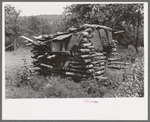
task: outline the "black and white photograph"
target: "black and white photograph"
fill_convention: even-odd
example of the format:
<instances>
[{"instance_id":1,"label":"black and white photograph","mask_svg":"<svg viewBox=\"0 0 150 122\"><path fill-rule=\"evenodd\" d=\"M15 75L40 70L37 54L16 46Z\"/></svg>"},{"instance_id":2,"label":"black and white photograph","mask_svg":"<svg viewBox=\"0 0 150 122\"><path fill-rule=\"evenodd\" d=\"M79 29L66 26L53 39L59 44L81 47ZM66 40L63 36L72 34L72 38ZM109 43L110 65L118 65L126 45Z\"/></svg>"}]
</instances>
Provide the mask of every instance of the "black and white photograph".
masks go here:
<instances>
[{"instance_id":1,"label":"black and white photograph","mask_svg":"<svg viewBox=\"0 0 150 122\"><path fill-rule=\"evenodd\" d=\"M147 101L148 81L148 77L145 73L147 66L147 48L148 43L147 32L145 31L148 24L146 19L148 15L147 4L143 2L113 2L115 3L99 2L50 2L3 2L3 44L4 48L3 53L3 90L3 97L6 101L13 100L32 100L46 100L57 101L56 103L67 100L82 100L82 104L100 106L100 103L104 100L120 100L124 101L124 99L136 101L132 104L139 100ZM145 110L141 118L146 119L146 114L145 105L141 111ZM134 118L134 116L128 118L132 119L140 118L139 114ZM107 115L106 119L113 119L113 117Z\"/></svg>"}]
</instances>

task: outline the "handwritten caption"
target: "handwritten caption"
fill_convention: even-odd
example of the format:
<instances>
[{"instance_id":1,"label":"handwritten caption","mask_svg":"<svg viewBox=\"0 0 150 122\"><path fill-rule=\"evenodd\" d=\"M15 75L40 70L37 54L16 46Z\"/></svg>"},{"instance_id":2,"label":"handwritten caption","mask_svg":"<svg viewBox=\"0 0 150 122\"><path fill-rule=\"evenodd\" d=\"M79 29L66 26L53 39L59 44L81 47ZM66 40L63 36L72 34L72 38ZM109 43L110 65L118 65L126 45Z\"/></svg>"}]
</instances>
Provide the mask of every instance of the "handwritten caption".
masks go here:
<instances>
[{"instance_id":1,"label":"handwritten caption","mask_svg":"<svg viewBox=\"0 0 150 122\"><path fill-rule=\"evenodd\" d=\"M87 103L98 103L98 101L91 101L87 99L84 99L84 102Z\"/></svg>"}]
</instances>

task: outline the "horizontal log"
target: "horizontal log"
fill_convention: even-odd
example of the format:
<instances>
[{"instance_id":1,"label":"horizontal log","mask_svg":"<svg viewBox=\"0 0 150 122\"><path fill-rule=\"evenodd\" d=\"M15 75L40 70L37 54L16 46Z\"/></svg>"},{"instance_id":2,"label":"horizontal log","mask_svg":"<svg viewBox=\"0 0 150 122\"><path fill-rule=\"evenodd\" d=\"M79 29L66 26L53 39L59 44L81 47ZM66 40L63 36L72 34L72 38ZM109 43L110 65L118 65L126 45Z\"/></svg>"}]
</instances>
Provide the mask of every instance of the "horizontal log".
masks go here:
<instances>
[{"instance_id":1,"label":"horizontal log","mask_svg":"<svg viewBox=\"0 0 150 122\"><path fill-rule=\"evenodd\" d=\"M106 59L106 56L97 56L99 57L94 57L94 59Z\"/></svg>"},{"instance_id":2,"label":"horizontal log","mask_svg":"<svg viewBox=\"0 0 150 122\"><path fill-rule=\"evenodd\" d=\"M84 24L83 27L85 27L97 29L104 29L109 31L113 31L113 29L109 27L100 25L92 24Z\"/></svg>"},{"instance_id":3,"label":"horizontal log","mask_svg":"<svg viewBox=\"0 0 150 122\"><path fill-rule=\"evenodd\" d=\"M114 32L114 34L124 33L126 31L121 31L123 30Z\"/></svg>"},{"instance_id":4,"label":"horizontal log","mask_svg":"<svg viewBox=\"0 0 150 122\"><path fill-rule=\"evenodd\" d=\"M37 58L37 59L45 57L47 55L39 55Z\"/></svg>"},{"instance_id":5,"label":"horizontal log","mask_svg":"<svg viewBox=\"0 0 150 122\"><path fill-rule=\"evenodd\" d=\"M82 55L79 57L84 58L92 58L92 56L90 55Z\"/></svg>"},{"instance_id":6,"label":"horizontal log","mask_svg":"<svg viewBox=\"0 0 150 122\"><path fill-rule=\"evenodd\" d=\"M106 63L103 62L99 63L101 66L104 66L105 64Z\"/></svg>"},{"instance_id":7,"label":"horizontal log","mask_svg":"<svg viewBox=\"0 0 150 122\"><path fill-rule=\"evenodd\" d=\"M119 70L122 68L120 66L108 65L108 68L120 69Z\"/></svg>"},{"instance_id":8,"label":"horizontal log","mask_svg":"<svg viewBox=\"0 0 150 122\"><path fill-rule=\"evenodd\" d=\"M95 53L90 53L85 55L83 54L80 56L83 58L91 58L97 56L97 54Z\"/></svg>"},{"instance_id":9,"label":"horizontal log","mask_svg":"<svg viewBox=\"0 0 150 122\"><path fill-rule=\"evenodd\" d=\"M79 73L84 74L89 74L89 72L87 71L79 70L79 69L67 68L66 71L70 71Z\"/></svg>"},{"instance_id":10,"label":"horizontal log","mask_svg":"<svg viewBox=\"0 0 150 122\"><path fill-rule=\"evenodd\" d=\"M87 63L91 62L93 60L89 59L84 59L84 62Z\"/></svg>"},{"instance_id":11,"label":"horizontal log","mask_svg":"<svg viewBox=\"0 0 150 122\"><path fill-rule=\"evenodd\" d=\"M115 61L119 59L120 58L108 58L108 61Z\"/></svg>"},{"instance_id":12,"label":"horizontal log","mask_svg":"<svg viewBox=\"0 0 150 122\"><path fill-rule=\"evenodd\" d=\"M51 68L53 68L53 66L41 63L40 65L44 67Z\"/></svg>"},{"instance_id":13,"label":"horizontal log","mask_svg":"<svg viewBox=\"0 0 150 122\"><path fill-rule=\"evenodd\" d=\"M116 55L118 55L118 52L111 52L111 54Z\"/></svg>"},{"instance_id":14,"label":"horizontal log","mask_svg":"<svg viewBox=\"0 0 150 122\"><path fill-rule=\"evenodd\" d=\"M100 66L102 67L94 67L92 68L96 71L99 71L105 69L105 66Z\"/></svg>"},{"instance_id":15,"label":"horizontal log","mask_svg":"<svg viewBox=\"0 0 150 122\"><path fill-rule=\"evenodd\" d=\"M95 72L96 77L98 75L99 75L103 74L105 71L106 70L101 70L103 71L99 71Z\"/></svg>"},{"instance_id":16,"label":"horizontal log","mask_svg":"<svg viewBox=\"0 0 150 122\"><path fill-rule=\"evenodd\" d=\"M90 55L93 57L97 56L97 54L95 53Z\"/></svg>"},{"instance_id":17,"label":"horizontal log","mask_svg":"<svg viewBox=\"0 0 150 122\"><path fill-rule=\"evenodd\" d=\"M78 73L68 72L64 73L68 76L71 76L84 78L88 75L83 75Z\"/></svg>"},{"instance_id":18,"label":"horizontal log","mask_svg":"<svg viewBox=\"0 0 150 122\"><path fill-rule=\"evenodd\" d=\"M92 45L93 46L87 46L88 49L94 49L96 48Z\"/></svg>"},{"instance_id":19,"label":"horizontal log","mask_svg":"<svg viewBox=\"0 0 150 122\"><path fill-rule=\"evenodd\" d=\"M105 63L100 60L101 61L96 61L90 63L94 65L99 64L104 65Z\"/></svg>"},{"instance_id":20,"label":"horizontal log","mask_svg":"<svg viewBox=\"0 0 150 122\"><path fill-rule=\"evenodd\" d=\"M92 50L88 49L78 49L78 51L83 52L90 52Z\"/></svg>"},{"instance_id":21,"label":"horizontal log","mask_svg":"<svg viewBox=\"0 0 150 122\"><path fill-rule=\"evenodd\" d=\"M103 56L103 53L96 53L97 56Z\"/></svg>"},{"instance_id":22,"label":"horizontal log","mask_svg":"<svg viewBox=\"0 0 150 122\"><path fill-rule=\"evenodd\" d=\"M81 62L73 61L69 61L69 64L76 65L83 65L88 64L90 63Z\"/></svg>"},{"instance_id":23,"label":"horizontal log","mask_svg":"<svg viewBox=\"0 0 150 122\"><path fill-rule=\"evenodd\" d=\"M82 42L81 47L87 47L92 45L92 43L83 43Z\"/></svg>"},{"instance_id":24,"label":"horizontal log","mask_svg":"<svg viewBox=\"0 0 150 122\"><path fill-rule=\"evenodd\" d=\"M93 65L91 64L89 65L76 65L78 66L69 65L69 67L77 69L83 69L81 68L88 69L89 69L93 67Z\"/></svg>"},{"instance_id":25,"label":"horizontal log","mask_svg":"<svg viewBox=\"0 0 150 122\"><path fill-rule=\"evenodd\" d=\"M107 64L121 64L126 65L130 65L130 63L120 62L110 62Z\"/></svg>"},{"instance_id":26,"label":"horizontal log","mask_svg":"<svg viewBox=\"0 0 150 122\"><path fill-rule=\"evenodd\" d=\"M52 55L47 57L48 59L52 59L52 58L56 57L56 55Z\"/></svg>"},{"instance_id":27,"label":"horizontal log","mask_svg":"<svg viewBox=\"0 0 150 122\"><path fill-rule=\"evenodd\" d=\"M118 53L112 53L111 52L110 57L113 56L118 56Z\"/></svg>"}]
</instances>

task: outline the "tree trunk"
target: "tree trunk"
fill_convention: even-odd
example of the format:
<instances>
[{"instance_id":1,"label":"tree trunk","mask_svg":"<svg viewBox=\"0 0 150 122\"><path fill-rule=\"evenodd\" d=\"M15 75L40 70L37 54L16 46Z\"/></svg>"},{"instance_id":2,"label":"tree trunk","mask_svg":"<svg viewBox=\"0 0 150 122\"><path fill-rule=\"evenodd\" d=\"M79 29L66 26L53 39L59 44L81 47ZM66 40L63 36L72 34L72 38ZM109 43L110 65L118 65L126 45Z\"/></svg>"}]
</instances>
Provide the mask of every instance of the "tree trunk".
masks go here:
<instances>
[{"instance_id":1,"label":"tree trunk","mask_svg":"<svg viewBox=\"0 0 150 122\"><path fill-rule=\"evenodd\" d=\"M14 44L14 51L17 50L17 39L15 39Z\"/></svg>"},{"instance_id":2,"label":"tree trunk","mask_svg":"<svg viewBox=\"0 0 150 122\"><path fill-rule=\"evenodd\" d=\"M139 36L139 29L140 19L139 21L140 14L140 10L138 10L138 20L137 29L137 33L136 44L135 48L136 46L136 51L138 54L138 48ZM139 8L138 7L138 9L139 9Z\"/></svg>"}]
</instances>

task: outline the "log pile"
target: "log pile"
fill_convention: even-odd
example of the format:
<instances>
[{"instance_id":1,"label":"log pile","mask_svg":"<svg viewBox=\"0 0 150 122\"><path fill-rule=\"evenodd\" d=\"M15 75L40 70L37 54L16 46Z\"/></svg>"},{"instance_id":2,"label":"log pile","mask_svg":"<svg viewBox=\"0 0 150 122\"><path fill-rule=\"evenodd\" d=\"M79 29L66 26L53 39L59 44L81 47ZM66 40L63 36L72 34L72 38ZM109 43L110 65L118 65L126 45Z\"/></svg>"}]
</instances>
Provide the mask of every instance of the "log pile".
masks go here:
<instances>
[{"instance_id":1,"label":"log pile","mask_svg":"<svg viewBox=\"0 0 150 122\"><path fill-rule=\"evenodd\" d=\"M86 29L84 32L80 33L82 34L82 38L81 40L78 48L76 52L75 50L76 53L74 53L74 57L73 58L69 60L69 64L67 70L71 72L76 72L80 73L84 76L86 77L93 76L93 77L98 76L102 76L102 73L103 75L105 71L105 67L106 57L103 53L97 52L95 50L92 42L90 41L92 29L90 28Z\"/></svg>"},{"instance_id":2,"label":"log pile","mask_svg":"<svg viewBox=\"0 0 150 122\"><path fill-rule=\"evenodd\" d=\"M93 44L90 39L93 37L92 34L93 29L92 28L88 28L78 34L80 34L79 44L76 49L69 51L71 52L64 51L57 53L51 52L51 51L47 49L50 48L47 40L45 40L42 38L36 38L36 41L35 41L28 39L28 43L29 42L27 45L32 47L31 53L34 55L30 56L34 59L32 63L34 64L35 69L41 70L46 69L48 69L48 72L51 72L63 74L69 76L81 78L86 78L91 76L94 77L101 76L104 74L105 70L106 57L105 54L107 53L97 52L95 50ZM40 68L35 68L38 67Z\"/></svg>"},{"instance_id":3,"label":"log pile","mask_svg":"<svg viewBox=\"0 0 150 122\"><path fill-rule=\"evenodd\" d=\"M126 65L129 65L129 63L124 62L120 62L119 60L117 48L116 43L116 41L112 40L115 42L111 45L112 49L110 55L110 57L108 59L108 68L116 69L120 70L121 69L126 69Z\"/></svg>"},{"instance_id":4,"label":"log pile","mask_svg":"<svg viewBox=\"0 0 150 122\"><path fill-rule=\"evenodd\" d=\"M123 62L118 62L118 54L117 50L116 45L112 45L112 50L109 58L107 59L106 52L96 52L96 51L92 42L91 39L93 37L92 33L94 29L102 29L102 28L108 31L112 31L114 30L110 28L105 26L84 24L82 28L70 30L69 32L62 33L64 32L49 35L45 35L36 37L34 37L35 41L32 40L22 36L24 38L28 40L24 41L29 43L27 45L32 47L31 51L33 60L34 69L40 71L46 70L48 72L58 73L69 76L79 78L86 78L91 77L98 78L102 78L103 74L105 73L106 65L107 60L108 60L108 68L112 68L117 69L126 68L123 66L128 64ZM76 41L79 44L69 48L69 51L67 48L66 49L68 41L72 35L74 33L79 36L79 40ZM124 65L122 66L117 66L119 65Z\"/></svg>"}]
</instances>

